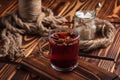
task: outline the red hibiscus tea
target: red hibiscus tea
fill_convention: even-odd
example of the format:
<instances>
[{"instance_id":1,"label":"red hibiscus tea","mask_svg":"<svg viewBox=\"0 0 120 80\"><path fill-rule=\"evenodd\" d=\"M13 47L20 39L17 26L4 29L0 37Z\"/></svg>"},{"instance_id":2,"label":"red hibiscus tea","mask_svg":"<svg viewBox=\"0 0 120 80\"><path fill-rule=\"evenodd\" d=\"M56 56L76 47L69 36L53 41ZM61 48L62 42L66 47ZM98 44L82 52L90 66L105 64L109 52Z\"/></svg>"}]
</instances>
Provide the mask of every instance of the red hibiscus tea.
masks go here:
<instances>
[{"instance_id":1,"label":"red hibiscus tea","mask_svg":"<svg viewBox=\"0 0 120 80\"><path fill-rule=\"evenodd\" d=\"M71 29L58 29L60 30L56 30L50 33L49 39L50 47L50 57L51 65L55 70L60 71L71 71L76 67L78 63L77 64L78 59L79 43L79 34L75 31Z\"/></svg>"}]
</instances>

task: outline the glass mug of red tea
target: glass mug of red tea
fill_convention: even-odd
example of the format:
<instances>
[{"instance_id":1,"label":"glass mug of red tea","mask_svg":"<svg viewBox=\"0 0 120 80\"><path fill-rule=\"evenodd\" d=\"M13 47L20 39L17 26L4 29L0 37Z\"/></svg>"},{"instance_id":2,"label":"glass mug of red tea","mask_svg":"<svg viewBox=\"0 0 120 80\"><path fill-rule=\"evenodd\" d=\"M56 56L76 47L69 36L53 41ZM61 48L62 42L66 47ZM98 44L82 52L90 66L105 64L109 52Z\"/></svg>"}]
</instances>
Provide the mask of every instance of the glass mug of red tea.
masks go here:
<instances>
[{"instance_id":1,"label":"glass mug of red tea","mask_svg":"<svg viewBox=\"0 0 120 80\"><path fill-rule=\"evenodd\" d=\"M79 56L78 57L79 47L79 38L80 36L78 32L73 29L63 28L64 29L59 28L61 29L57 29L50 31L49 36L49 56L52 68L58 71L71 71L75 68L76 68L78 64L78 60Z\"/></svg>"},{"instance_id":2,"label":"glass mug of red tea","mask_svg":"<svg viewBox=\"0 0 120 80\"><path fill-rule=\"evenodd\" d=\"M72 71L76 66L77 68L78 63L78 59L79 45L79 38L80 36L78 32L72 29L68 29L64 28L66 29L60 29L52 30L49 34L49 39L50 53L49 51L50 56L50 60L52 68L53 68L58 71Z\"/></svg>"}]
</instances>

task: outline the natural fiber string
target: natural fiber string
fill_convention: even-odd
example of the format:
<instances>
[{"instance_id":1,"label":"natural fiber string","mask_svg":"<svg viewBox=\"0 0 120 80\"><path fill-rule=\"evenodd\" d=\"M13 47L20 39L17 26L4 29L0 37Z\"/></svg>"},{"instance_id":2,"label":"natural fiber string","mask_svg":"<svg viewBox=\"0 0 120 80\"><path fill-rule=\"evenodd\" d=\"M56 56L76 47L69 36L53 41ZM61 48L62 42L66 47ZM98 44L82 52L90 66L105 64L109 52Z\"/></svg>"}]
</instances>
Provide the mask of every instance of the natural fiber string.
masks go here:
<instances>
[{"instance_id":1,"label":"natural fiber string","mask_svg":"<svg viewBox=\"0 0 120 80\"><path fill-rule=\"evenodd\" d=\"M80 49L83 51L88 51L93 50L99 48L106 47L112 43L114 38L116 29L115 28L109 21L100 19L98 18L96 18L94 19L97 27L96 34L98 33L103 37L101 38L97 38L93 40L80 40Z\"/></svg>"},{"instance_id":2,"label":"natural fiber string","mask_svg":"<svg viewBox=\"0 0 120 80\"><path fill-rule=\"evenodd\" d=\"M11 59L14 59L15 57L24 56L21 52L20 46L22 45L22 39L24 34L31 34L43 36L47 36L48 35L49 27L51 27L51 29L60 27L62 26L61 24L67 21L66 19L62 17L54 16L52 11L50 9L43 7L41 7L41 0L19 0L19 6L18 10L17 10L10 14L8 14L3 17L2 17L1 21L4 26L4 28L2 29L0 37L1 37L2 47L0 49L0 57L4 57L7 56Z\"/></svg>"},{"instance_id":3,"label":"natural fiber string","mask_svg":"<svg viewBox=\"0 0 120 80\"><path fill-rule=\"evenodd\" d=\"M21 52L20 46L22 45L22 39L24 34L33 34L43 36L47 36L49 31L49 26L51 29L61 27L61 24L64 22L66 22L66 19L62 17L54 16L52 11L50 9L43 7L41 7L41 0L29 0L29 3L28 0L19 0L19 6L18 10L17 10L10 14L8 14L3 17L2 18L2 23L4 26L4 28L2 29L0 37L1 37L2 47L0 49L0 57L4 57L7 56L11 59L15 59L13 58L20 56L24 56ZM115 35L115 29L113 25L109 22L105 20L103 20L96 18L95 20L97 27L97 32L101 32L99 33L103 36L102 38L98 38L94 40L87 40L81 41L80 39L80 49L84 51L89 51L98 48L102 47L106 47L107 46L113 42L113 39Z\"/></svg>"},{"instance_id":4,"label":"natural fiber string","mask_svg":"<svg viewBox=\"0 0 120 80\"><path fill-rule=\"evenodd\" d=\"M30 22L35 21L36 21L36 20L41 13L41 0L28 0L30 1L26 0L19 0L18 6L19 4L18 11L19 9L19 14L22 18L23 19L27 20L28 21L32 21Z\"/></svg>"}]
</instances>

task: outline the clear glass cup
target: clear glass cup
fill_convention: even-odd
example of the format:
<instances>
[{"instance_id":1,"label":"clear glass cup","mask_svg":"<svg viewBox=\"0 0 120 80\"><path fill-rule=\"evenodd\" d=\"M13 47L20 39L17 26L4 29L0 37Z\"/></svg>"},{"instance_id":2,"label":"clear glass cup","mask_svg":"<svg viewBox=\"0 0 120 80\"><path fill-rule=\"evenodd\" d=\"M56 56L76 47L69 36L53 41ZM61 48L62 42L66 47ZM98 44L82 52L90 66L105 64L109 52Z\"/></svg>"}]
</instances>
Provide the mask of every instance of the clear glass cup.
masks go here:
<instances>
[{"instance_id":1,"label":"clear glass cup","mask_svg":"<svg viewBox=\"0 0 120 80\"><path fill-rule=\"evenodd\" d=\"M75 29L79 31L81 35L80 34L80 39L83 40L87 40L94 39L95 38L96 28L96 27L94 19L96 16L96 14L94 10L79 10L81 11L77 11L74 16L74 27L77 28Z\"/></svg>"},{"instance_id":2,"label":"clear glass cup","mask_svg":"<svg viewBox=\"0 0 120 80\"><path fill-rule=\"evenodd\" d=\"M52 68L58 71L71 71L75 68L76 68L78 64L78 60L79 44L79 40L80 36L78 32L75 30L66 28L64 29L56 29L51 31L49 35L49 50L50 60Z\"/></svg>"}]
</instances>

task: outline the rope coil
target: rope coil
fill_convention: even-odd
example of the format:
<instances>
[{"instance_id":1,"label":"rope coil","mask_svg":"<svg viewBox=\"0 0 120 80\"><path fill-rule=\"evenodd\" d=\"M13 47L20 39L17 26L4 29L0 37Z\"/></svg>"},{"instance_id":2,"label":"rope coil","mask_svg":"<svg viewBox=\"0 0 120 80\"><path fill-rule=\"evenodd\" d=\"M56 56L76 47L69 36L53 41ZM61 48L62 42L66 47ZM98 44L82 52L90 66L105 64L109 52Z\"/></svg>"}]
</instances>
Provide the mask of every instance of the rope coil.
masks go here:
<instances>
[{"instance_id":1,"label":"rope coil","mask_svg":"<svg viewBox=\"0 0 120 80\"><path fill-rule=\"evenodd\" d=\"M19 0L19 8L17 10L10 14L8 14L3 17L2 17L1 21L4 26L1 32L0 37L1 38L0 42L2 42L2 46L0 46L0 57L4 57L7 56L11 59L14 59L15 57L24 56L22 53L23 50L20 49L21 44L22 46L22 41L23 37L21 37L25 34L36 34L42 36L47 36L49 31L49 26L52 29L62 27L61 23L67 22L67 20L65 18L57 16L54 16L53 12L49 9L41 6L41 0ZM84 51L87 51L95 49L101 47L105 47L112 43L115 35L115 29L113 25L109 22L105 20L103 20L96 18L95 20L97 27L97 32L101 32L100 33L102 36L102 38L100 38L93 40L88 40L80 41L80 49Z\"/></svg>"},{"instance_id":2,"label":"rope coil","mask_svg":"<svg viewBox=\"0 0 120 80\"><path fill-rule=\"evenodd\" d=\"M98 48L105 47L106 47L112 43L114 38L116 29L115 28L109 21L100 19L99 18L95 18L96 25L97 27L97 31L96 29L97 33L95 34L98 34L99 32L100 36L103 36L101 38L97 38L93 40L80 40L80 49L83 51L90 51Z\"/></svg>"},{"instance_id":3,"label":"rope coil","mask_svg":"<svg viewBox=\"0 0 120 80\"><path fill-rule=\"evenodd\" d=\"M0 57L3 57L8 56L8 58L13 59L16 57L23 56L25 55L23 54L22 53L20 47L22 44L22 39L24 34L33 34L42 36L46 36L48 35L49 27L52 29L55 28L62 27L62 25L61 24L67 21L65 18L57 16L54 16L53 12L49 9L44 7L39 6L41 5L41 0L19 0L19 6L18 10L17 10L10 14L8 14L3 17L2 17L1 21L4 26L4 27L1 32L0 36L1 38L0 42L2 42L2 46L0 46Z\"/></svg>"}]
</instances>

